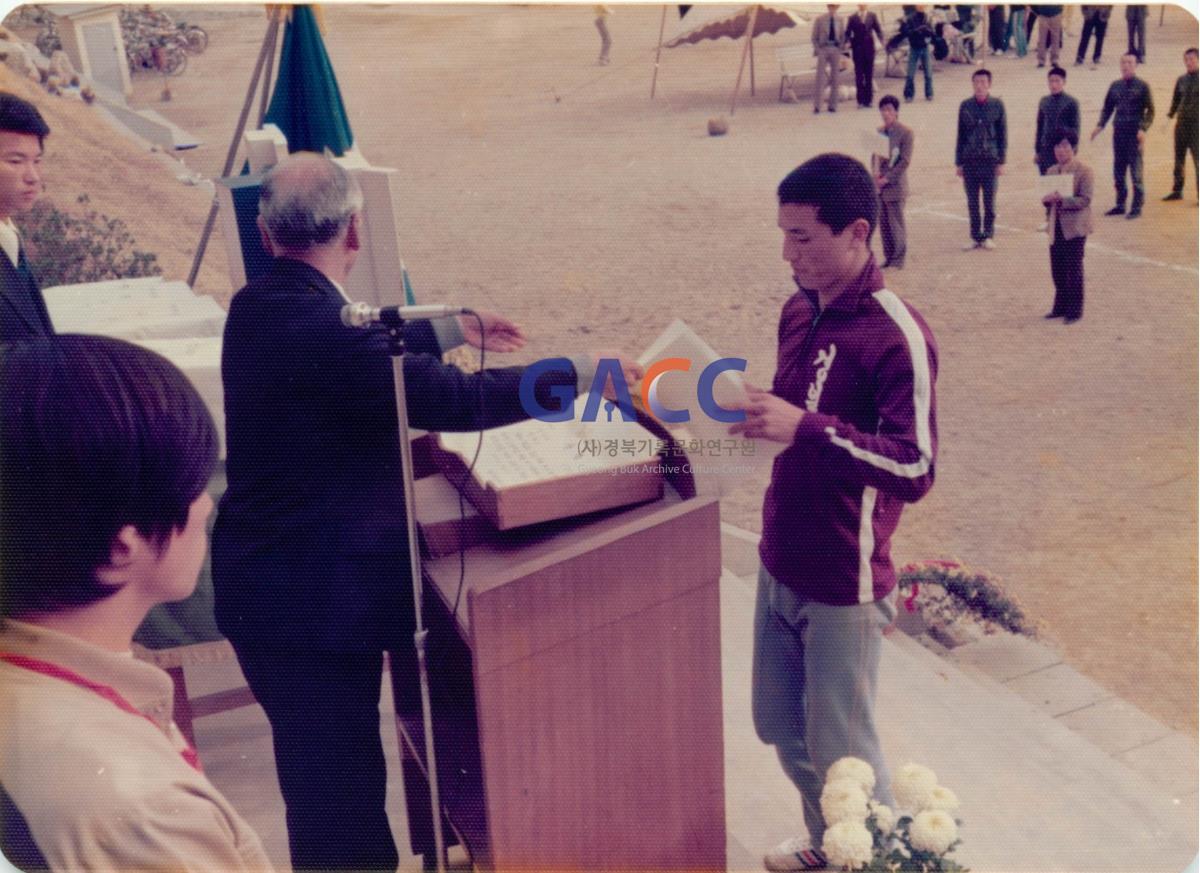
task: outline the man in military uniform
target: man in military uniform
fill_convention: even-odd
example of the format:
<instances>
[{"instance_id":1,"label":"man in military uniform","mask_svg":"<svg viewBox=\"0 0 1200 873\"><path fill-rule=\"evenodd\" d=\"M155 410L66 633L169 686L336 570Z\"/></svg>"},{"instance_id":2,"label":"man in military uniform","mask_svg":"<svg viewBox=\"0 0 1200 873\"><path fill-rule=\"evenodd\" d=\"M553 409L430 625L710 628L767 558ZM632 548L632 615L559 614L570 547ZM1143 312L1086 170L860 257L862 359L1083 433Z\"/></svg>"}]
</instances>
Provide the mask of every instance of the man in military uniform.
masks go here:
<instances>
[{"instance_id":1,"label":"man in military uniform","mask_svg":"<svg viewBox=\"0 0 1200 873\"><path fill-rule=\"evenodd\" d=\"M1200 187L1200 168L1197 164L1198 142L1198 130L1200 126L1200 109L1197 104L1200 93L1198 86L1198 68L1200 64L1200 52L1195 48L1189 48L1184 55L1186 73L1178 78L1175 87L1172 102L1167 115L1168 119L1175 118L1175 153L1173 190L1162 199L1168 201L1181 200L1185 176L1185 160L1189 149L1192 156L1194 171L1198 178L1198 187Z\"/></svg>"},{"instance_id":2,"label":"man in military uniform","mask_svg":"<svg viewBox=\"0 0 1200 873\"><path fill-rule=\"evenodd\" d=\"M1098 125L1091 134L1092 141L1100 134L1110 118L1114 118L1113 146L1114 154L1113 168L1116 193L1116 205L1105 214L1109 216L1126 214L1125 206L1127 191L1126 178L1127 171L1132 179L1133 195L1130 209L1126 217L1132 219L1140 217L1144 198L1142 150L1146 132L1151 126L1154 116L1153 100L1148 84L1134 75L1138 59L1133 53L1127 53L1121 57L1120 65L1122 77L1111 85L1106 96Z\"/></svg>"}]
</instances>

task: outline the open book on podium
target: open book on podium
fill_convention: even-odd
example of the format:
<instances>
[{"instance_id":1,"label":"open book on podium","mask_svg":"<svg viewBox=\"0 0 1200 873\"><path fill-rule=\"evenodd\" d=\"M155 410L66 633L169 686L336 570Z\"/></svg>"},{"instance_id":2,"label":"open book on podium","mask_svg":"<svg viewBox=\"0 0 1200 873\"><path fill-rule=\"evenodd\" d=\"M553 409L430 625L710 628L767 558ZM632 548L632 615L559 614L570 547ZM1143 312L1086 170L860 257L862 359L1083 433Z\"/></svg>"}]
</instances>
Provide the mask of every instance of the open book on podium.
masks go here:
<instances>
[{"instance_id":1,"label":"open book on podium","mask_svg":"<svg viewBox=\"0 0 1200 873\"><path fill-rule=\"evenodd\" d=\"M675 365L656 374L645 392L641 383L629 387L640 421L626 421L617 405L603 402L595 421L581 421L586 398L578 398L570 421L548 422L534 419L486 431L481 435L474 433L438 433L432 455L448 482L458 488L497 531L651 501L663 496L664 480L694 482L693 494L721 496L743 479L762 470L782 446L731 436L728 423L711 419L697 403L701 372L721 357L680 320L673 321L638 360L648 372L654 363L675 358ZM729 368L718 375L712 385L713 401L729 409L745 396L741 372ZM645 408L644 395L661 409L688 410L688 422L666 425Z\"/></svg>"},{"instance_id":2,"label":"open book on podium","mask_svg":"<svg viewBox=\"0 0 1200 873\"><path fill-rule=\"evenodd\" d=\"M482 436L475 432L438 434L434 459L444 474L499 531L657 499L662 496L663 484L658 453L665 443L639 423L623 421L618 411L611 422L603 419L603 410L595 422L580 421L585 400L578 398L571 421L549 422L534 419L485 431ZM478 446L479 452L470 476L466 476Z\"/></svg>"}]
</instances>

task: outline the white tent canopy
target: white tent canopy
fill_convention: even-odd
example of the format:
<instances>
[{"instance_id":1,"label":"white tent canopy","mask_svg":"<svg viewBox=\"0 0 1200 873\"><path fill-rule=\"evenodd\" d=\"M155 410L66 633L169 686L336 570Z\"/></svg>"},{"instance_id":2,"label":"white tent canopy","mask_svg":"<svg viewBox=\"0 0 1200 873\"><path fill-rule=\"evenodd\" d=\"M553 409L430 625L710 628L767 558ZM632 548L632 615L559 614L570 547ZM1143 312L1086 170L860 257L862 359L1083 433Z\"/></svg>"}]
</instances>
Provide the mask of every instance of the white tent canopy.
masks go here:
<instances>
[{"instance_id":1,"label":"white tent canopy","mask_svg":"<svg viewBox=\"0 0 1200 873\"><path fill-rule=\"evenodd\" d=\"M693 6L683 18L679 20L669 38L660 37L659 52L663 48L673 48L710 39L714 40L728 37L735 41L747 36L735 84L730 114L736 110L737 97L747 57L750 63L750 77L751 95L755 94L755 80L753 38L807 23L809 16L787 6L759 4L727 5L713 5L702 4ZM654 73L656 81L659 61L656 54ZM666 6L664 6L663 29L665 33ZM653 83L650 97L655 96Z\"/></svg>"}]
</instances>

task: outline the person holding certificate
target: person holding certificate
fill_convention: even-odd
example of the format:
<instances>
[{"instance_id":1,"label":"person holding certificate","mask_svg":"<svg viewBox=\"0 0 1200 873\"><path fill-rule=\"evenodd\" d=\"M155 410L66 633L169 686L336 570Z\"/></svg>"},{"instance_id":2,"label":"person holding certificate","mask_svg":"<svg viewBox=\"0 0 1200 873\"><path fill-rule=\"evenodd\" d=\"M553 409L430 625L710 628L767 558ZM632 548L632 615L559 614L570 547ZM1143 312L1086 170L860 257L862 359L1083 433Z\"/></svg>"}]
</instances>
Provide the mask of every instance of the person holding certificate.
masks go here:
<instances>
[{"instance_id":1,"label":"person holding certificate","mask_svg":"<svg viewBox=\"0 0 1200 873\"><path fill-rule=\"evenodd\" d=\"M1044 316L1049 319L1063 317L1065 325L1073 323L1082 318L1084 293L1083 257L1086 238L1093 231L1091 207L1094 183L1093 170L1075 157L1079 134L1070 128L1060 128L1055 135L1054 153L1057 163L1047 170L1046 176L1073 176L1073 182L1042 198L1043 205L1049 207L1053 241L1050 246L1051 271L1055 287L1055 297L1052 309Z\"/></svg>"}]
</instances>

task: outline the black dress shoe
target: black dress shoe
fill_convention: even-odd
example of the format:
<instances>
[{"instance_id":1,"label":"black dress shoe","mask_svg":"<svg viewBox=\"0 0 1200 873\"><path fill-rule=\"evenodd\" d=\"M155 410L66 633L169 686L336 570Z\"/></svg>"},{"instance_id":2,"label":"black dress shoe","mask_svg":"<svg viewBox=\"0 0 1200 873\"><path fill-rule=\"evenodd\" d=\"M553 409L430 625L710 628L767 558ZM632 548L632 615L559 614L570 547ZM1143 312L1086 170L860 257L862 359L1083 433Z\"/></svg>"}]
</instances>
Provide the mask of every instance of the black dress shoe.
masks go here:
<instances>
[{"instance_id":1,"label":"black dress shoe","mask_svg":"<svg viewBox=\"0 0 1200 873\"><path fill-rule=\"evenodd\" d=\"M1064 314L1053 311L1046 313L1043 317L1046 319L1053 319L1063 317Z\"/></svg>"},{"instance_id":2,"label":"black dress shoe","mask_svg":"<svg viewBox=\"0 0 1200 873\"><path fill-rule=\"evenodd\" d=\"M1064 324L1068 325L1077 322L1081 319L1081 316L1070 316L1064 318Z\"/></svg>"},{"instance_id":3,"label":"black dress shoe","mask_svg":"<svg viewBox=\"0 0 1200 873\"><path fill-rule=\"evenodd\" d=\"M1177 191L1173 191L1161 198L1164 202L1174 201L1178 201L1183 199L1182 193Z\"/></svg>"},{"instance_id":4,"label":"black dress shoe","mask_svg":"<svg viewBox=\"0 0 1200 873\"><path fill-rule=\"evenodd\" d=\"M1135 219L1141 216L1142 212L1141 207L1132 208L1126 216L1126 219Z\"/></svg>"},{"instance_id":5,"label":"black dress shoe","mask_svg":"<svg viewBox=\"0 0 1200 873\"><path fill-rule=\"evenodd\" d=\"M1104 213L1107 216L1112 216L1121 215L1125 214L1125 207L1118 205Z\"/></svg>"}]
</instances>

